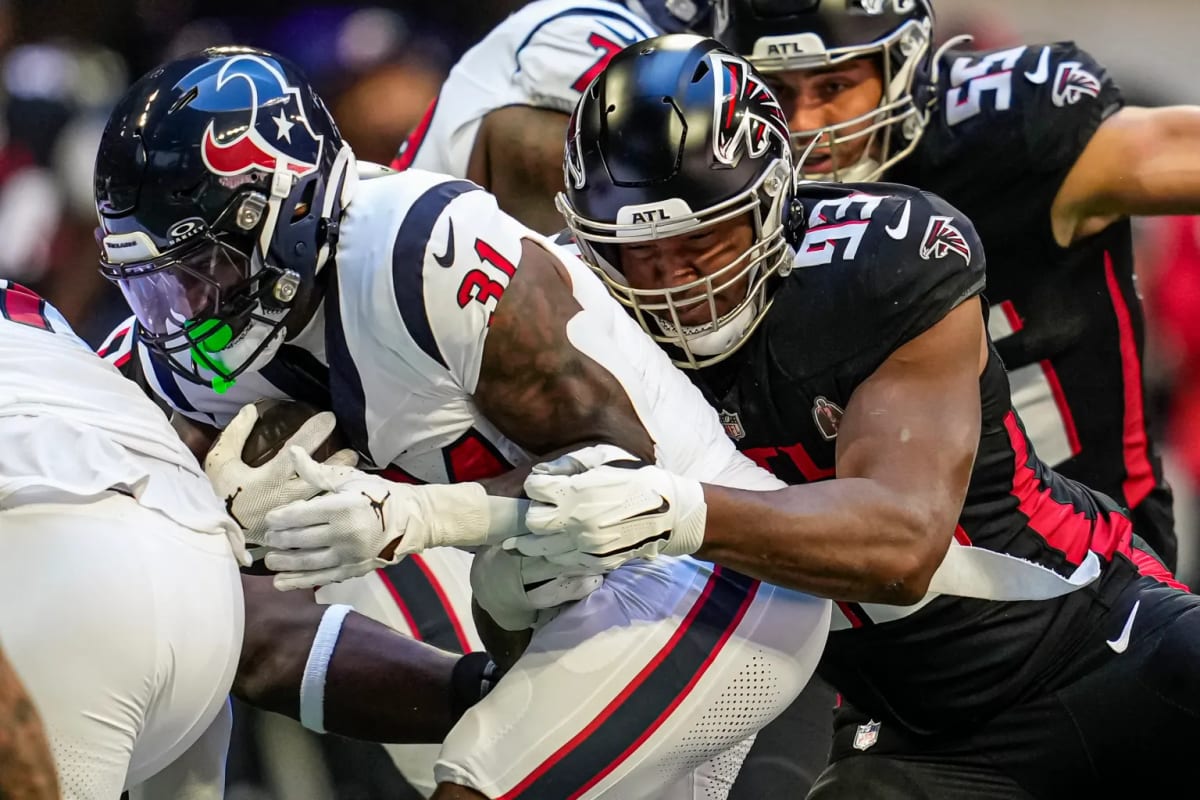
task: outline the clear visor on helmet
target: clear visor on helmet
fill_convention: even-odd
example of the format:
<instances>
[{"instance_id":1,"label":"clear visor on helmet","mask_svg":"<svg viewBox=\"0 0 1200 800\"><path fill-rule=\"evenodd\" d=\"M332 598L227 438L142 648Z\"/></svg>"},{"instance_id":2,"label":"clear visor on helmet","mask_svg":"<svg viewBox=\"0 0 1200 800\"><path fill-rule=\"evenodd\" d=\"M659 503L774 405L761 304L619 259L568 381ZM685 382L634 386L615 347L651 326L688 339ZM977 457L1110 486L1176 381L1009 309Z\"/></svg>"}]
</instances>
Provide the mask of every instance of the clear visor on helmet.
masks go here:
<instances>
[{"instance_id":1,"label":"clear visor on helmet","mask_svg":"<svg viewBox=\"0 0 1200 800\"><path fill-rule=\"evenodd\" d=\"M792 132L793 147L797 155L797 178L808 180L831 180L839 182L862 182L878 180L885 171L912 152L927 121L927 113L918 107L911 91L916 71L931 42L928 21L911 20L888 36L870 45L828 49L818 48L800 55L751 56L749 60L763 74L827 68L862 58L875 58L880 66L883 91L878 105L867 113L829 126Z\"/></svg>"},{"instance_id":2,"label":"clear visor on helmet","mask_svg":"<svg viewBox=\"0 0 1200 800\"><path fill-rule=\"evenodd\" d=\"M234 289L244 284L251 275L250 256L217 237L203 236L198 244L180 253L171 253L146 262L119 265L105 264L105 268L112 276L146 332L155 337L180 333L199 320L228 313L227 300Z\"/></svg>"},{"instance_id":3,"label":"clear visor on helmet","mask_svg":"<svg viewBox=\"0 0 1200 800\"><path fill-rule=\"evenodd\" d=\"M766 289L769 279L790 263L791 253L784 235L781 208L791 192L790 158L775 161L752 188L722 203L700 211L669 214L669 219L651 213L647 222L610 223L586 219L577 214L564 194L559 193L556 202L584 255L615 298L633 313L634 317L654 340L681 349L682 355L675 363L694 369L726 359L760 323L769 306ZM721 268L677 286L634 289L621 271L621 247L703 232L737 217L749 217L754 227L751 244ZM731 304L728 293L738 293Z\"/></svg>"}]
</instances>

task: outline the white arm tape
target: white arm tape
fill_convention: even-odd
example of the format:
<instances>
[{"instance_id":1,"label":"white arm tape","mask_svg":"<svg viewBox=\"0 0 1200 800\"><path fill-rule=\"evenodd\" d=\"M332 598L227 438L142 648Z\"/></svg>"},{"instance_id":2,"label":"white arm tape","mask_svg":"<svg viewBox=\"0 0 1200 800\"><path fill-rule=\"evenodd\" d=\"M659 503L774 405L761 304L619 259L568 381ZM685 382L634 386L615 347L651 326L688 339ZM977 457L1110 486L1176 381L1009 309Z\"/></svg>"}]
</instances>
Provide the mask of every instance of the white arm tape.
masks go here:
<instances>
[{"instance_id":1,"label":"white arm tape","mask_svg":"<svg viewBox=\"0 0 1200 800\"><path fill-rule=\"evenodd\" d=\"M417 501L420 505L420 517L431 527L430 546L474 547L499 544L508 538L526 533L525 514L530 503L529 499L518 499L488 495L484 487L476 482L449 484L429 484L418 487Z\"/></svg>"},{"instance_id":2,"label":"white arm tape","mask_svg":"<svg viewBox=\"0 0 1200 800\"><path fill-rule=\"evenodd\" d=\"M353 608L345 604L335 604L329 606L323 614L306 663L300 689L300 722L306 728L318 733L324 733L324 696L327 670L346 616Z\"/></svg>"},{"instance_id":3,"label":"white arm tape","mask_svg":"<svg viewBox=\"0 0 1200 800\"><path fill-rule=\"evenodd\" d=\"M963 546L953 541L945 558L931 580L928 592L998 601L1046 600L1070 593L1096 580L1100 574L1100 562L1095 553L1089 550L1084 560L1069 577L1064 577L1046 567L1009 555L980 548Z\"/></svg>"}]
</instances>

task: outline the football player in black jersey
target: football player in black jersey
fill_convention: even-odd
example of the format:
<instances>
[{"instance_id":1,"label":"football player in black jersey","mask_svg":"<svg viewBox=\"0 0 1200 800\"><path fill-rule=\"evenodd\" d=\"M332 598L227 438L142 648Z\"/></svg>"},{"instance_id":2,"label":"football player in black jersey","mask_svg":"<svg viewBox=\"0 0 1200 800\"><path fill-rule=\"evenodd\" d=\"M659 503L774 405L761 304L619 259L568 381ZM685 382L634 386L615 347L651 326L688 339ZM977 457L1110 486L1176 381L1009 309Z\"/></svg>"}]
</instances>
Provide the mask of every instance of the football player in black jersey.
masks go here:
<instances>
[{"instance_id":1,"label":"football player in black jersey","mask_svg":"<svg viewBox=\"0 0 1200 800\"><path fill-rule=\"evenodd\" d=\"M1200 213L1200 109L1185 107L1154 109L1123 107L1123 97L1102 65L1070 41L975 51L961 36L932 52L933 10L929 0L719 0L716 37L750 61L776 91L790 123L797 152L808 151L800 168L805 176L836 180L901 182L935 192L963 211L973 222L988 252L989 331L1010 374L1014 401L1042 459L1062 474L1104 492L1130 509L1139 533L1173 570L1177 561L1170 493L1150 431L1142 378L1143 315L1135 287L1129 214Z\"/></svg>"},{"instance_id":2,"label":"football player in black jersey","mask_svg":"<svg viewBox=\"0 0 1200 800\"><path fill-rule=\"evenodd\" d=\"M845 698L836 715L832 760L810 798L1058 798L1135 789L1144 797L1184 779L1200 699L1200 600L1183 590L1135 538L1130 520L1110 498L1058 475L1039 459L1012 405L1008 379L983 322L984 252L973 226L961 212L933 194L894 184L793 183L786 122L775 97L748 65L710 40L674 35L648 41L620 52L582 98L569 127L563 211L581 250L615 295L705 391L739 448L792 485L776 492L736 492L688 481L608 447L591 447L536 467L524 487L534 501L526 519L533 533L507 545L565 564L603 569L633 558L690 553L765 580L834 598L838 609L820 671ZM733 142L751 143L740 158L729 158Z\"/></svg>"}]
</instances>

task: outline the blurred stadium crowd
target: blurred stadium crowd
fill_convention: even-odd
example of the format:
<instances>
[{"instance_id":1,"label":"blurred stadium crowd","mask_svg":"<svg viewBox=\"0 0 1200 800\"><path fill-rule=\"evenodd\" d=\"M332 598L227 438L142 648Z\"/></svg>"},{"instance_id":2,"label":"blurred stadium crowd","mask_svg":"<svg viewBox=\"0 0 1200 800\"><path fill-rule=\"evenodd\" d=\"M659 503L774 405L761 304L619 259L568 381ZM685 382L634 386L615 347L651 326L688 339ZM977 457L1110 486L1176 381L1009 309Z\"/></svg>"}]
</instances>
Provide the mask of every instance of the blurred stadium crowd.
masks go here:
<instances>
[{"instance_id":1,"label":"blurred stadium crowd","mask_svg":"<svg viewBox=\"0 0 1200 800\"><path fill-rule=\"evenodd\" d=\"M97 274L91 180L96 144L111 107L131 80L164 59L213 44L240 43L266 47L291 57L311 76L360 159L386 163L419 119L454 59L523 0L444 0L431 4L408 2L385 6L179 0L125 0L96 4L65 0L0 1L0 276L25 282L57 306L93 346L129 312L119 292ZM1147 311L1149 377L1179 505L1180 578L1194 585L1200 577L1196 544L1200 531L1193 509L1200 480L1200 313L1200 218L1162 218L1137 222L1139 279ZM380 748L312 734L287 719L241 709L229 764L229 797L235 800L276 797L415 798ZM1018 36L995 9L985 17L943 18L939 31L943 37L969 30L983 47L997 47ZM1176 97L1147 97L1139 90L1144 76L1117 74L1132 102L1147 105L1171 103Z\"/></svg>"}]
</instances>

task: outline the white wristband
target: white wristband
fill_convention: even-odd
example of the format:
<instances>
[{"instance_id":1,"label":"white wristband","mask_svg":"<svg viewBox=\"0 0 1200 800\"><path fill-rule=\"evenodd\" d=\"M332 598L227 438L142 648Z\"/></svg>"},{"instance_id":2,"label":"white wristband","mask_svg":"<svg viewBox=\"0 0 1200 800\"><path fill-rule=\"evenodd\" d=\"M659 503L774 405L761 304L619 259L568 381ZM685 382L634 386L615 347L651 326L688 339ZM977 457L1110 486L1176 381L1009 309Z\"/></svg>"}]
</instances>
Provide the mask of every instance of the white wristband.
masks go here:
<instances>
[{"instance_id":1,"label":"white wristband","mask_svg":"<svg viewBox=\"0 0 1200 800\"><path fill-rule=\"evenodd\" d=\"M476 547L491 544L498 544L508 538L526 532L524 520L530 500L490 496L481 484L472 482L440 485L431 484L419 487L419 501L422 506L420 517L432 526L429 546Z\"/></svg>"},{"instance_id":2,"label":"white wristband","mask_svg":"<svg viewBox=\"0 0 1200 800\"><path fill-rule=\"evenodd\" d=\"M324 733L323 721L325 684L328 667L346 616L353 608L345 604L335 604L328 607L321 618L305 667L300 688L300 722L306 728L318 733Z\"/></svg>"}]
</instances>

